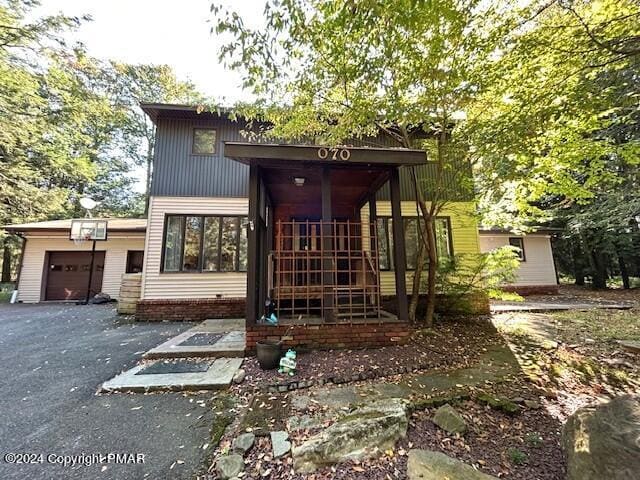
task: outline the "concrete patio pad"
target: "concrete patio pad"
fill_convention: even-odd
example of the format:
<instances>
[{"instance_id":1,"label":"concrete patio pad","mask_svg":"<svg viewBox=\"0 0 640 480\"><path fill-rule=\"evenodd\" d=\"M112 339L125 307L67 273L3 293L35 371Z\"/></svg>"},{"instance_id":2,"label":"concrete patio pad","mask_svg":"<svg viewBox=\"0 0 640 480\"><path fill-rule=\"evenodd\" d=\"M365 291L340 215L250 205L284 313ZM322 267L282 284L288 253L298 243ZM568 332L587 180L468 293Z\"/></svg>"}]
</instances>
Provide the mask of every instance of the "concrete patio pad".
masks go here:
<instances>
[{"instance_id":1,"label":"concrete patio pad","mask_svg":"<svg viewBox=\"0 0 640 480\"><path fill-rule=\"evenodd\" d=\"M183 333L172 338L160 345L150 350L142 356L146 359L202 357L210 358L231 357L240 357L244 356L246 338L244 327L244 319L212 319L207 320ZM207 336L212 342L207 342Z\"/></svg>"},{"instance_id":2,"label":"concrete patio pad","mask_svg":"<svg viewBox=\"0 0 640 480\"><path fill-rule=\"evenodd\" d=\"M206 371L197 371L185 373L150 373L146 374L142 371L149 368L149 363L139 365L127 371L104 383L101 388L101 392L116 392L120 391L139 392L160 391L158 390L172 391L195 390L216 390L226 388L230 385L234 375L238 370L243 362L243 358L217 358Z\"/></svg>"}]
</instances>

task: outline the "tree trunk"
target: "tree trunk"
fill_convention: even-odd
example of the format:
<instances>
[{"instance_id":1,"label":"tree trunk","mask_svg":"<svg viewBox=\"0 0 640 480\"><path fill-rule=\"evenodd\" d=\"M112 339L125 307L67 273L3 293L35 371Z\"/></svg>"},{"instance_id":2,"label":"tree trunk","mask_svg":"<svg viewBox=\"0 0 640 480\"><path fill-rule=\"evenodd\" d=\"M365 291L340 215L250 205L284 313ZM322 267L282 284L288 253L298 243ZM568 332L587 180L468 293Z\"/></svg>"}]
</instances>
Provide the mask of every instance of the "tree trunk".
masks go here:
<instances>
[{"instance_id":1,"label":"tree trunk","mask_svg":"<svg viewBox=\"0 0 640 480\"><path fill-rule=\"evenodd\" d=\"M631 256L630 262L631 260L633 276L640 277L640 226L636 220L633 218L630 222L631 228L631 242L633 246L632 251L634 252Z\"/></svg>"},{"instance_id":2,"label":"tree trunk","mask_svg":"<svg viewBox=\"0 0 640 480\"><path fill-rule=\"evenodd\" d=\"M433 322L435 310L436 296L436 280L438 264L435 243L435 225L434 223L435 215L427 206L425 201L419 199L418 204L424 223L424 234L422 239L422 243L428 260L426 310L424 323L427 328L433 327Z\"/></svg>"},{"instance_id":3,"label":"tree trunk","mask_svg":"<svg viewBox=\"0 0 640 480\"><path fill-rule=\"evenodd\" d=\"M591 253L592 264L593 268L592 279L593 287L597 289L605 289L606 287L607 269L601 252L594 249Z\"/></svg>"},{"instance_id":4,"label":"tree trunk","mask_svg":"<svg viewBox=\"0 0 640 480\"><path fill-rule=\"evenodd\" d=\"M155 136L155 128L152 133L152 138L147 138L148 145L147 149L146 162L146 175L145 198L145 204L144 215L147 216L149 207L150 195L150 190L152 175L153 158L154 154Z\"/></svg>"},{"instance_id":5,"label":"tree trunk","mask_svg":"<svg viewBox=\"0 0 640 480\"><path fill-rule=\"evenodd\" d=\"M3 258L2 263L1 282L6 283L11 282L11 262L12 258L11 254L9 238L8 237L4 239L3 248Z\"/></svg>"},{"instance_id":6,"label":"tree trunk","mask_svg":"<svg viewBox=\"0 0 640 480\"><path fill-rule=\"evenodd\" d=\"M583 255L580 247L579 242L575 242L573 248L572 256L573 260L574 275L575 279L575 284L579 286L585 286L585 275L583 265Z\"/></svg>"},{"instance_id":7,"label":"tree trunk","mask_svg":"<svg viewBox=\"0 0 640 480\"><path fill-rule=\"evenodd\" d=\"M622 255L618 254L618 262L622 279L624 289L630 289L630 279L626 264L624 259Z\"/></svg>"},{"instance_id":8,"label":"tree trunk","mask_svg":"<svg viewBox=\"0 0 640 480\"><path fill-rule=\"evenodd\" d=\"M436 279L438 264L435 243L435 230L434 219L432 215L429 215L429 219L425 219L426 225L426 232L428 263L427 297L427 302L425 320L425 326L431 328L433 324L435 310L436 294Z\"/></svg>"},{"instance_id":9,"label":"tree trunk","mask_svg":"<svg viewBox=\"0 0 640 480\"><path fill-rule=\"evenodd\" d=\"M409 306L409 318L411 322L416 323L416 312L419 302L421 282L421 277L423 270L425 255L424 240L418 243L418 249L416 257L416 263L413 280L411 300ZM421 239L424 239L425 232L421 225L421 223L418 218L418 225L422 232Z\"/></svg>"},{"instance_id":10,"label":"tree trunk","mask_svg":"<svg viewBox=\"0 0 640 480\"><path fill-rule=\"evenodd\" d=\"M145 202L144 215L147 216L149 208L150 195L151 173L151 161L148 156L147 161L146 175L145 198Z\"/></svg>"}]
</instances>

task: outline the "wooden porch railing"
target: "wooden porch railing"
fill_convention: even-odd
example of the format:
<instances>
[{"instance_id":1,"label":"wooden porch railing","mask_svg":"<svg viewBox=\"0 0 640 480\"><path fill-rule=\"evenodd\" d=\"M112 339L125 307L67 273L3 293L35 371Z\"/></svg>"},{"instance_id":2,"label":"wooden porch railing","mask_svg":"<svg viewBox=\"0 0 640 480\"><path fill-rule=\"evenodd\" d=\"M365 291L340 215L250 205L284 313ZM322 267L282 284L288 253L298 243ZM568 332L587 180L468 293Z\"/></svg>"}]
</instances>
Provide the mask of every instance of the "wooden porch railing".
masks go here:
<instances>
[{"instance_id":1,"label":"wooden porch railing","mask_svg":"<svg viewBox=\"0 0 640 480\"><path fill-rule=\"evenodd\" d=\"M269 273L272 277L272 297L275 302L276 316L295 319L325 317L328 307L336 320L349 320L359 318L380 318L380 287L378 253L375 224L349 221L315 222L310 221L292 222L277 221L275 236L275 250L271 252ZM328 235L324 242L322 233L323 228Z\"/></svg>"}]
</instances>

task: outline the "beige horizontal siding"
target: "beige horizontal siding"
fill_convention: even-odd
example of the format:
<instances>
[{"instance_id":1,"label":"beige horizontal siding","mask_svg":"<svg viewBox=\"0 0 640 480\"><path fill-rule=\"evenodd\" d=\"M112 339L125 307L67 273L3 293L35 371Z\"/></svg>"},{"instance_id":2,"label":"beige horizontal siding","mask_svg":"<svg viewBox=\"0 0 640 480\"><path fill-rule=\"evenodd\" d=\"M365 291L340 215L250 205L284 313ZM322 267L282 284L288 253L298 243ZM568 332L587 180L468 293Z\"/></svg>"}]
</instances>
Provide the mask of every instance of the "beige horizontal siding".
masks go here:
<instances>
[{"instance_id":1,"label":"beige horizontal siding","mask_svg":"<svg viewBox=\"0 0 640 480\"><path fill-rule=\"evenodd\" d=\"M160 273L165 214L233 215L248 215L248 198L186 197L154 197L150 199L149 214L147 232L145 265L143 274L142 299L214 298L219 297L244 297L246 293L246 273L238 272L204 273Z\"/></svg>"},{"instance_id":2,"label":"beige horizontal siding","mask_svg":"<svg viewBox=\"0 0 640 480\"><path fill-rule=\"evenodd\" d=\"M534 285L555 285L557 281L556 277L551 245L549 235L523 235L525 257L525 261L521 262L517 274L517 280L512 284L517 286ZM480 237L481 252L487 252L503 246L509 245L509 237L518 235L500 234L482 234Z\"/></svg>"},{"instance_id":3,"label":"beige horizontal siding","mask_svg":"<svg viewBox=\"0 0 640 480\"><path fill-rule=\"evenodd\" d=\"M20 276L18 291L18 300L27 303L40 302L41 296L45 256L47 251L91 251L92 242L85 242L80 246L69 240L68 235L37 234L26 236L27 240ZM144 250L144 233L115 234L109 233L108 240L103 242L97 242L96 251L105 251L105 260L102 291L117 299L119 292L121 275L126 272L127 250Z\"/></svg>"},{"instance_id":4,"label":"beige horizontal siding","mask_svg":"<svg viewBox=\"0 0 640 480\"><path fill-rule=\"evenodd\" d=\"M160 273L164 224L165 214L246 215L248 211L248 198L179 197L152 197L150 201L150 209L147 233L147 243L142 298L149 299L201 298L226 297L244 297L246 293L246 273ZM473 214L474 206L471 202L450 203L441 215L451 217L454 253L478 253L478 239L476 218ZM395 286L394 271L381 272L381 291L383 295L395 295ZM391 206L389 201L378 201L377 206L379 216L391 216ZM407 201L401 204L403 216L416 216L415 203ZM407 286L410 291L414 272L407 272ZM363 222L368 222L368 206L361 211ZM365 249L368 248L368 236L365 231Z\"/></svg>"}]
</instances>

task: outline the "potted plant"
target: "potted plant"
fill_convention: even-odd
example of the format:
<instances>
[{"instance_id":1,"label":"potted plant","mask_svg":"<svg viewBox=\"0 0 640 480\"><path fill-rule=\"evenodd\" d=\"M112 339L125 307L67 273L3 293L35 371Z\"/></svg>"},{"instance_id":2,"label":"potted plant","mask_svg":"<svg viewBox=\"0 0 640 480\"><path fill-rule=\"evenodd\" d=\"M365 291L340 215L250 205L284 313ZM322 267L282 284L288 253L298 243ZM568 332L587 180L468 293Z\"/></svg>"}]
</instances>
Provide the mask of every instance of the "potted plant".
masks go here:
<instances>
[{"instance_id":1,"label":"potted plant","mask_svg":"<svg viewBox=\"0 0 640 480\"><path fill-rule=\"evenodd\" d=\"M280 359L282 355L282 338L287 337L293 328L293 325L289 327L280 340L260 340L256 342L256 351L258 362L263 370L271 370L279 367Z\"/></svg>"},{"instance_id":2,"label":"potted plant","mask_svg":"<svg viewBox=\"0 0 640 480\"><path fill-rule=\"evenodd\" d=\"M282 341L278 340L261 340L256 342L256 348L257 358L261 368L264 370L269 370L277 368L279 365L281 354Z\"/></svg>"}]
</instances>

